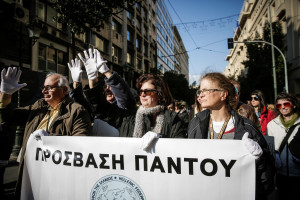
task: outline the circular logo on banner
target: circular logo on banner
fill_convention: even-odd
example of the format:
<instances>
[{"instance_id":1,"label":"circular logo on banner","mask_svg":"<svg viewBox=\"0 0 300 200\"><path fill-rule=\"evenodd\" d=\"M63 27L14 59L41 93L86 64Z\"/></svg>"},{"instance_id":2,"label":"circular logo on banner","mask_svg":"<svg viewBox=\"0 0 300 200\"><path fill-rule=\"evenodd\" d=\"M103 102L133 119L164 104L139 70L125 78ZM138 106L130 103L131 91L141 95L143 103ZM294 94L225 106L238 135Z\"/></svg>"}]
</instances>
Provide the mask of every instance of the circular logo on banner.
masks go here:
<instances>
[{"instance_id":1,"label":"circular logo on banner","mask_svg":"<svg viewBox=\"0 0 300 200\"><path fill-rule=\"evenodd\" d=\"M112 174L114 175L108 175L102 178L96 182L91 191L90 196L90 200L135 200L139 199L142 200L146 200L146 198L143 192L139 186L133 181L127 177L120 175Z\"/></svg>"}]
</instances>

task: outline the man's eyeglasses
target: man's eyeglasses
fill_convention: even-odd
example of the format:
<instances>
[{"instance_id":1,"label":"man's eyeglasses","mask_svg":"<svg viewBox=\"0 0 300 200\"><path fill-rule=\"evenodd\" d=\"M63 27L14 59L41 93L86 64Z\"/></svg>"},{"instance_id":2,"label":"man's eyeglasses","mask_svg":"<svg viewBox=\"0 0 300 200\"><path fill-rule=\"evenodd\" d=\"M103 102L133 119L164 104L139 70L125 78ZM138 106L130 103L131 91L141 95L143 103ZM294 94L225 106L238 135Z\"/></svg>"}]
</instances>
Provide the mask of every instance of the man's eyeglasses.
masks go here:
<instances>
[{"instance_id":1,"label":"man's eyeglasses","mask_svg":"<svg viewBox=\"0 0 300 200\"><path fill-rule=\"evenodd\" d=\"M202 95L200 94L202 93L206 95L210 94L216 91L224 91L221 89L204 89L200 90L197 90L196 95L198 96Z\"/></svg>"},{"instance_id":2,"label":"man's eyeglasses","mask_svg":"<svg viewBox=\"0 0 300 200\"><path fill-rule=\"evenodd\" d=\"M255 97L251 97L251 101L252 100L258 101L259 99L256 95Z\"/></svg>"},{"instance_id":3,"label":"man's eyeglasses","mask_svg":"<svg viewBox=\"0 0 300 200\"><path fill-rule=\"evenodd\" d=\"M60 88L60 86L51 86L47 85L49 86L43 86L39 88L43 91L44 89L48 91L52 91L56 88Z\"/></svg>"},{"instance_id":4,"label":"man's eyeglasses","mask_svg":"<svg viewBox=\"0 0 300 200\"><path fill-rule=\"evenodd\" d=\"M139 90L139 94L141 97L143 93L147 96L149 96L153 94L155 92L157 92L157 90L153 89L147 89L143 90L141 89Z\"/></svg>"},{"instance_id":5,"label":"man's eyeglasses","mask_svg":"<svg viewBox=\"0 0 300 200\"><path fill-rule=\"evenodd\" d=\"M292 106L293 105L289 102L285 102L287 103L280 104L276 104L275 106L278 110L282 108L282 106L287 107L287 108Z\"/></svg>"}]
</instances>

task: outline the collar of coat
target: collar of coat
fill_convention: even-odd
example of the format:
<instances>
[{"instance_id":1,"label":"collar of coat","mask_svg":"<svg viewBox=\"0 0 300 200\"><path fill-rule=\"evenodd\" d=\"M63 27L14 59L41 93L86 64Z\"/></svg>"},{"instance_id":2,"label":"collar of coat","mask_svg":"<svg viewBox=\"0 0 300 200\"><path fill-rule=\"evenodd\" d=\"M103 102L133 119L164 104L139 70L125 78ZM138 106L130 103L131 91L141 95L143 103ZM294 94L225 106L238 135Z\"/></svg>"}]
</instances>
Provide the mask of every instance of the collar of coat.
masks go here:
<instances>
[{"instance_id":1,"label":"collar of coat","mask_svg":"<svg viewBox=\"0 0 300 200\"><path fill-rule=\"evenodd\" d=\"M62 119L70 117L70 112L69 112L71 109L71 104L74 103L74 100L68 96L67 96L62 100L59 112L58 116L59 115L58 119ZM40 99L39 102L40 105L43 109L48 110L49 106L49 105L44 99Z\"/></svg>"}]
</instances>

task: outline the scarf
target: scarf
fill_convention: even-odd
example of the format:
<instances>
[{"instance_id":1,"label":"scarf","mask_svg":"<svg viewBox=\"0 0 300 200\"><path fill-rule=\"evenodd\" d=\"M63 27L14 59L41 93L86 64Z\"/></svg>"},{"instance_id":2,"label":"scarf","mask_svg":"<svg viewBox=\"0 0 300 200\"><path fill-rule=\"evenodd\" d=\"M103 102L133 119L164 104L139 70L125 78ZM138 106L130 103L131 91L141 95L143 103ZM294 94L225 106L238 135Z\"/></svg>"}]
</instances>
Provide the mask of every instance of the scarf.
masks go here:
<instances>
[{"instance_id":1,"label":"scarf","mask_svg":"<svg viewBox=\"0 0 300 200\"><path fill-rule=\"evenodd\" d=\"M291 119L291 120L285 122L282 116L280 114L280 120L282 124L283 124L286 129L287 129L293 125L298 118L298 113L294 113Z\"/></svg>"},{"instance_id":2,"label":"scarf","mask_svg":"<svg viewBox=\"0 0 300 200\"><path fill-rule=\"evenodd\" d=\"M164 106L160 105L158 105L154 107L149 108L145 108L141 105L138 110L136 114L135 125L134 130L133 137L137 137L140 138L145 134L144 125L144 115L152 115L157 114L156 121L154 127L151 131L155 132L156 133L160 133L163 125L164 119Z\"/></svg>"}]
</instances>

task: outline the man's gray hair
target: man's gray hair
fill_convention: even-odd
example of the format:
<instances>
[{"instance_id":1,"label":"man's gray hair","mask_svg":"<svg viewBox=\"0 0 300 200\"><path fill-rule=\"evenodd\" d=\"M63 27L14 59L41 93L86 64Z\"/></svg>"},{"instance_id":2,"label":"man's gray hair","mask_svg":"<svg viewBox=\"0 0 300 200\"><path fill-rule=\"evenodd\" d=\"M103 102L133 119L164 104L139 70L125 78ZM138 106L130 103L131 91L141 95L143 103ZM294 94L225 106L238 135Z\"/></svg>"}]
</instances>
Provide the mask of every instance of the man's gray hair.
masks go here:
<instances>
[{"instance_id":1,"label":"man's gray hair","mask_svg":"<svg viewBox=\"0 0 300 200\"><path fill-rule=\"evenodd\" d=\"M58 85L60 87L65 87L67 88L67 92L68 94L70 90L69 83L69 82L67 78L61 74L53 72L49 72L48 74L47 72L46 78L47 78L54 75L57 76L59 76L59 80Z\"/></svg>"}]
</instances>

